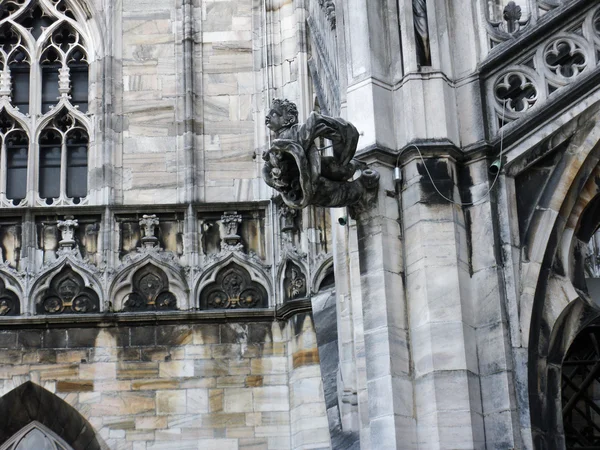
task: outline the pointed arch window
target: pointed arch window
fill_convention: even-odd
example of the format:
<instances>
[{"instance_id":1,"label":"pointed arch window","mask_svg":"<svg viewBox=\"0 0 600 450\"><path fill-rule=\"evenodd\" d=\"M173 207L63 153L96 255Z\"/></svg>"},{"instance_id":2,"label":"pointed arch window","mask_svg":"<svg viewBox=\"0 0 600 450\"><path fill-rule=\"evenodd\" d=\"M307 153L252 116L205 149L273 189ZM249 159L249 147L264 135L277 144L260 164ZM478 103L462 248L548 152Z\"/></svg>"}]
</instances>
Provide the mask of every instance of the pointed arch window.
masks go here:
<instances>
[{"instance_id":1,"label":"pointed arch window","mask_svg":"<svg viewBox=\"0 0 600 450\"><path fill-rule=\"evenodd\" d=\"M0 0L0 107L26 125L18 132L13 132L11 138L3 139L3 174L8 170L0 186L8 201L1 202L2 206L56 206L86 204L88 193L88 167L90 132L90 119L87 115L89 104L89 40L86 36L67 0Z\"/></svg>"},{"instance_id":2,"label":"pointed arch window","mask_svg":"<svg viewBox=\"0 0 600 450\"><path fill-rule=\"evenodd\" d=\"M66 110L62 110L42 131L39 140L39 194L49 205L61 200L70 200L77 205L87 194L88 133L82 123Z\"/></svg>"},{"instance_id":3,"label":"pointed arch window","mask_svg":"<svg viewBox=\"0 0 600 450\"><path fill-rule=\"evenodd\" d=\"M19 431L6 443L0 449L1 450L72 450L72 447L52 431L39 422L34 421Z\"/></svg>"},{"instance_id":4,"label":"pointed arch window","mask_svg":"<svg viewBox=\"0 0 600 450\"><path fill-rule=\"evenodd\" d=\"M28 137L26 133L18 122L3 109L0 113L0 142L1 146L0 155L0 190L3 202L7 205L18 205L25 199L27 190L26 180L27 178L27 166L29 142Z\"/></svg>"}]
</instances>

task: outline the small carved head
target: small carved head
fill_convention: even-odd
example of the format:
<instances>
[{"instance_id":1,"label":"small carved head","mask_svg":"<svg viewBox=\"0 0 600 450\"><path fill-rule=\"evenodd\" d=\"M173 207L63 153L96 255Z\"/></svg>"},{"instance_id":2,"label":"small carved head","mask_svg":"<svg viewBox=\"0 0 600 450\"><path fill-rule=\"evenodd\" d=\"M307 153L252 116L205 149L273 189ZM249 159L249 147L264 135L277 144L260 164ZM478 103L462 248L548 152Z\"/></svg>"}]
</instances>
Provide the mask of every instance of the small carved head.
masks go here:
<instances>
[{"instance_id":1,"label":"small carved head","mask_svg":"<svg viewBox=\"0 0 600 450\"><path fill-rule=\"evenodd\" d=\"M269 112L265 119L265 123L268 128L275 132L279 131L281 129L290 127L298 122L298 111L295 103L291 102L286 99L274 99Z\"/></svg>"}]
</instances>

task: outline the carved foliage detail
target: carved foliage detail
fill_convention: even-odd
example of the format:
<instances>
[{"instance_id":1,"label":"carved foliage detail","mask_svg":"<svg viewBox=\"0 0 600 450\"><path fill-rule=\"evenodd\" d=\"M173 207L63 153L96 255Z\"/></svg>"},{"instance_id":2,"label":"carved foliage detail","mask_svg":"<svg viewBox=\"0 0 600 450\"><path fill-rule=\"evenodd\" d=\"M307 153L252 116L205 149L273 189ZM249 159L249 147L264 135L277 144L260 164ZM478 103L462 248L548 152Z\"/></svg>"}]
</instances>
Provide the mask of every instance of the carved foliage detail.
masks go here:
<instances>
[{"instance_id":1,"label":"carved foliage detail","mask_svg":"<svg viewBox=\"0 0 600 450\"><path fill-rule=\"evenodd\" d=\"M223 309L244 308L267 307L267 293L263 286L256 282L252 281L247 270L234 263L232 263L221 270L217 276L215 282L205 287L200 294L200 305L202 309Z\"/></svg>"},{"instance_id":2,"label":"carved foliage detail","mask_svg":"<svg viewBox=\"0 0 600 450\"><path fill-rule=\"evenodd\" d=\"M83 278L72 270L70 266L66 266L52 280L49 287L44 294L41 301L37 305L37 314L85 313L92 313L99 311L99 299L96 293L91 289L86 287Z\"/></svg>"},{"instance_id":3,"label":"carved foliage detail","mask_svg":"<svg viewBox=\"0 0 600 450\"><path fill-rule=\"evenodd\" d=\"M287 301L305 297L307 293L306 284L306 278L301 270L297 265L290 261L289 261L286 267L283 283L284 291L284 300Z\"/></svg>"},{"instance_id":4,"label":"carved foliage detail","mask_svg":"<svg viewBox=\"0 0 600 450\"><path fill-rule=\"evenodd\" d=\"M6 289L5 282L0 277L0 316L15 316L20 314L20 303L18 297L12 292Z\"/></svg>"},{"instance_id":5,"label":"carved foliage detail","mask_svg":"<svg viewBox=\"0 0 600 450\"><path fill-rule=\"evenodd\" d=\"M177 303L175 295L169 291L169 283L166 274L158 268L149 264L137 271L133 277L133 283L132 292L128 294L124 302L123 310L128 312L135 311L172 310L177 309Z\"/></svg>"}]
</instances>

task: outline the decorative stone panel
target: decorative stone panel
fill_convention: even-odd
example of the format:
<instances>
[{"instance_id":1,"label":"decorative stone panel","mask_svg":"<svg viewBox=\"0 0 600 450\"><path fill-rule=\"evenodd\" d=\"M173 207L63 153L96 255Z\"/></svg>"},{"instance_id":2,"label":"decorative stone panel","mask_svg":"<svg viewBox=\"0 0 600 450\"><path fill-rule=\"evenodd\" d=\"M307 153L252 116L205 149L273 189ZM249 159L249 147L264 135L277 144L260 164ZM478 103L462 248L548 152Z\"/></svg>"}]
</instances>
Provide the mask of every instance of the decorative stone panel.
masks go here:
<instances>
[{"instance_id":1,"label":"decorative stone panel","mask_svg":"<svg viewBox=\"0 0 600 450\"><path fill-rule=\"evenodd\" d=\"M554 32L544 41L534 47L526 48L518 47L521 51L505 63L490 70L484 70L485 86L487 92L489 124L491 132L496 133L505 125L520 119L531 111L543 108L545 104L570 86L578 83L598 67L600 59L600 8L594 7Z\"/></svg>"},{"instance_id":2,"label":"decorative stone panel","mask_svg":"<svg viewBox=\"0 0 600 450\"><path fill-rule=\"evenodd\" d=\"M252 280L248 271L236 263L231 263L219 271L214 282L206 286L200 293L200 309L223 309L246 308L259 308L268 306L268 296L265 288L258 283Z\"/></svg>"},{"instance_id":3,"label":"decorative stone panel","mask_svg":"<svg viewBox=\"0 0 600 450\"><path fill-rule=\"evenodd\" d=\"M130 312L134 311L173 310L177 309L177 301L175 295L169 291L169 281L165 273L157 267L151 264L147 264L136 272L133 277L132 291L125 299L123 306L123 311Z\"/></svg>"},{"instance_id":4,"label":"decorative stone panel","mask_svg":"<svg viewBox=\"0 0 600 450\"><path fill-rule=\"evenodd\" d=\"M44 293L36 306L36 314L87 313L99 312L99 298L95 291L85 286L83 278L72 269L68 264L63 269L53 277L49 287Z\"/></svg>"},{"instance_id":5,"label":"decorative stone panel","mask_svg":"<svg viewBox=\"0 0 600 450\"><path fill-rule=\"evenodd\" d=\"M6 288L6 282L2 279L2 275L0 273L0 316L15 316L20 314L20 301L16 294Z\"/></svg>"}]
</instances>

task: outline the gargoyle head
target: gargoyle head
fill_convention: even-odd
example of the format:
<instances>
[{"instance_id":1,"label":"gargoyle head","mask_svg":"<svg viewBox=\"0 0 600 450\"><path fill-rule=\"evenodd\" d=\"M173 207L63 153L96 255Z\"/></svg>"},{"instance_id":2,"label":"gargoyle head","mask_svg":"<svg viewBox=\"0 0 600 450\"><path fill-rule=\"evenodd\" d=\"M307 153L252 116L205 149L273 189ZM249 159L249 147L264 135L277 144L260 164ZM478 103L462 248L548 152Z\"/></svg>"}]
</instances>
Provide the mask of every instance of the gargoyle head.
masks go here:
<instances>
[{"instance_id":1,"label":"gargoyle head","mask_svg":"<svg viewBox=\"0 0 600 450\"><path fill-rule=\"evenodd\" d=\"M269 112L265 119L265 123L267 127L276 133L281 130L290 127L298 122L298 113L296 105L286 99L274 99Z\"/></svg>"}]
</instances>

